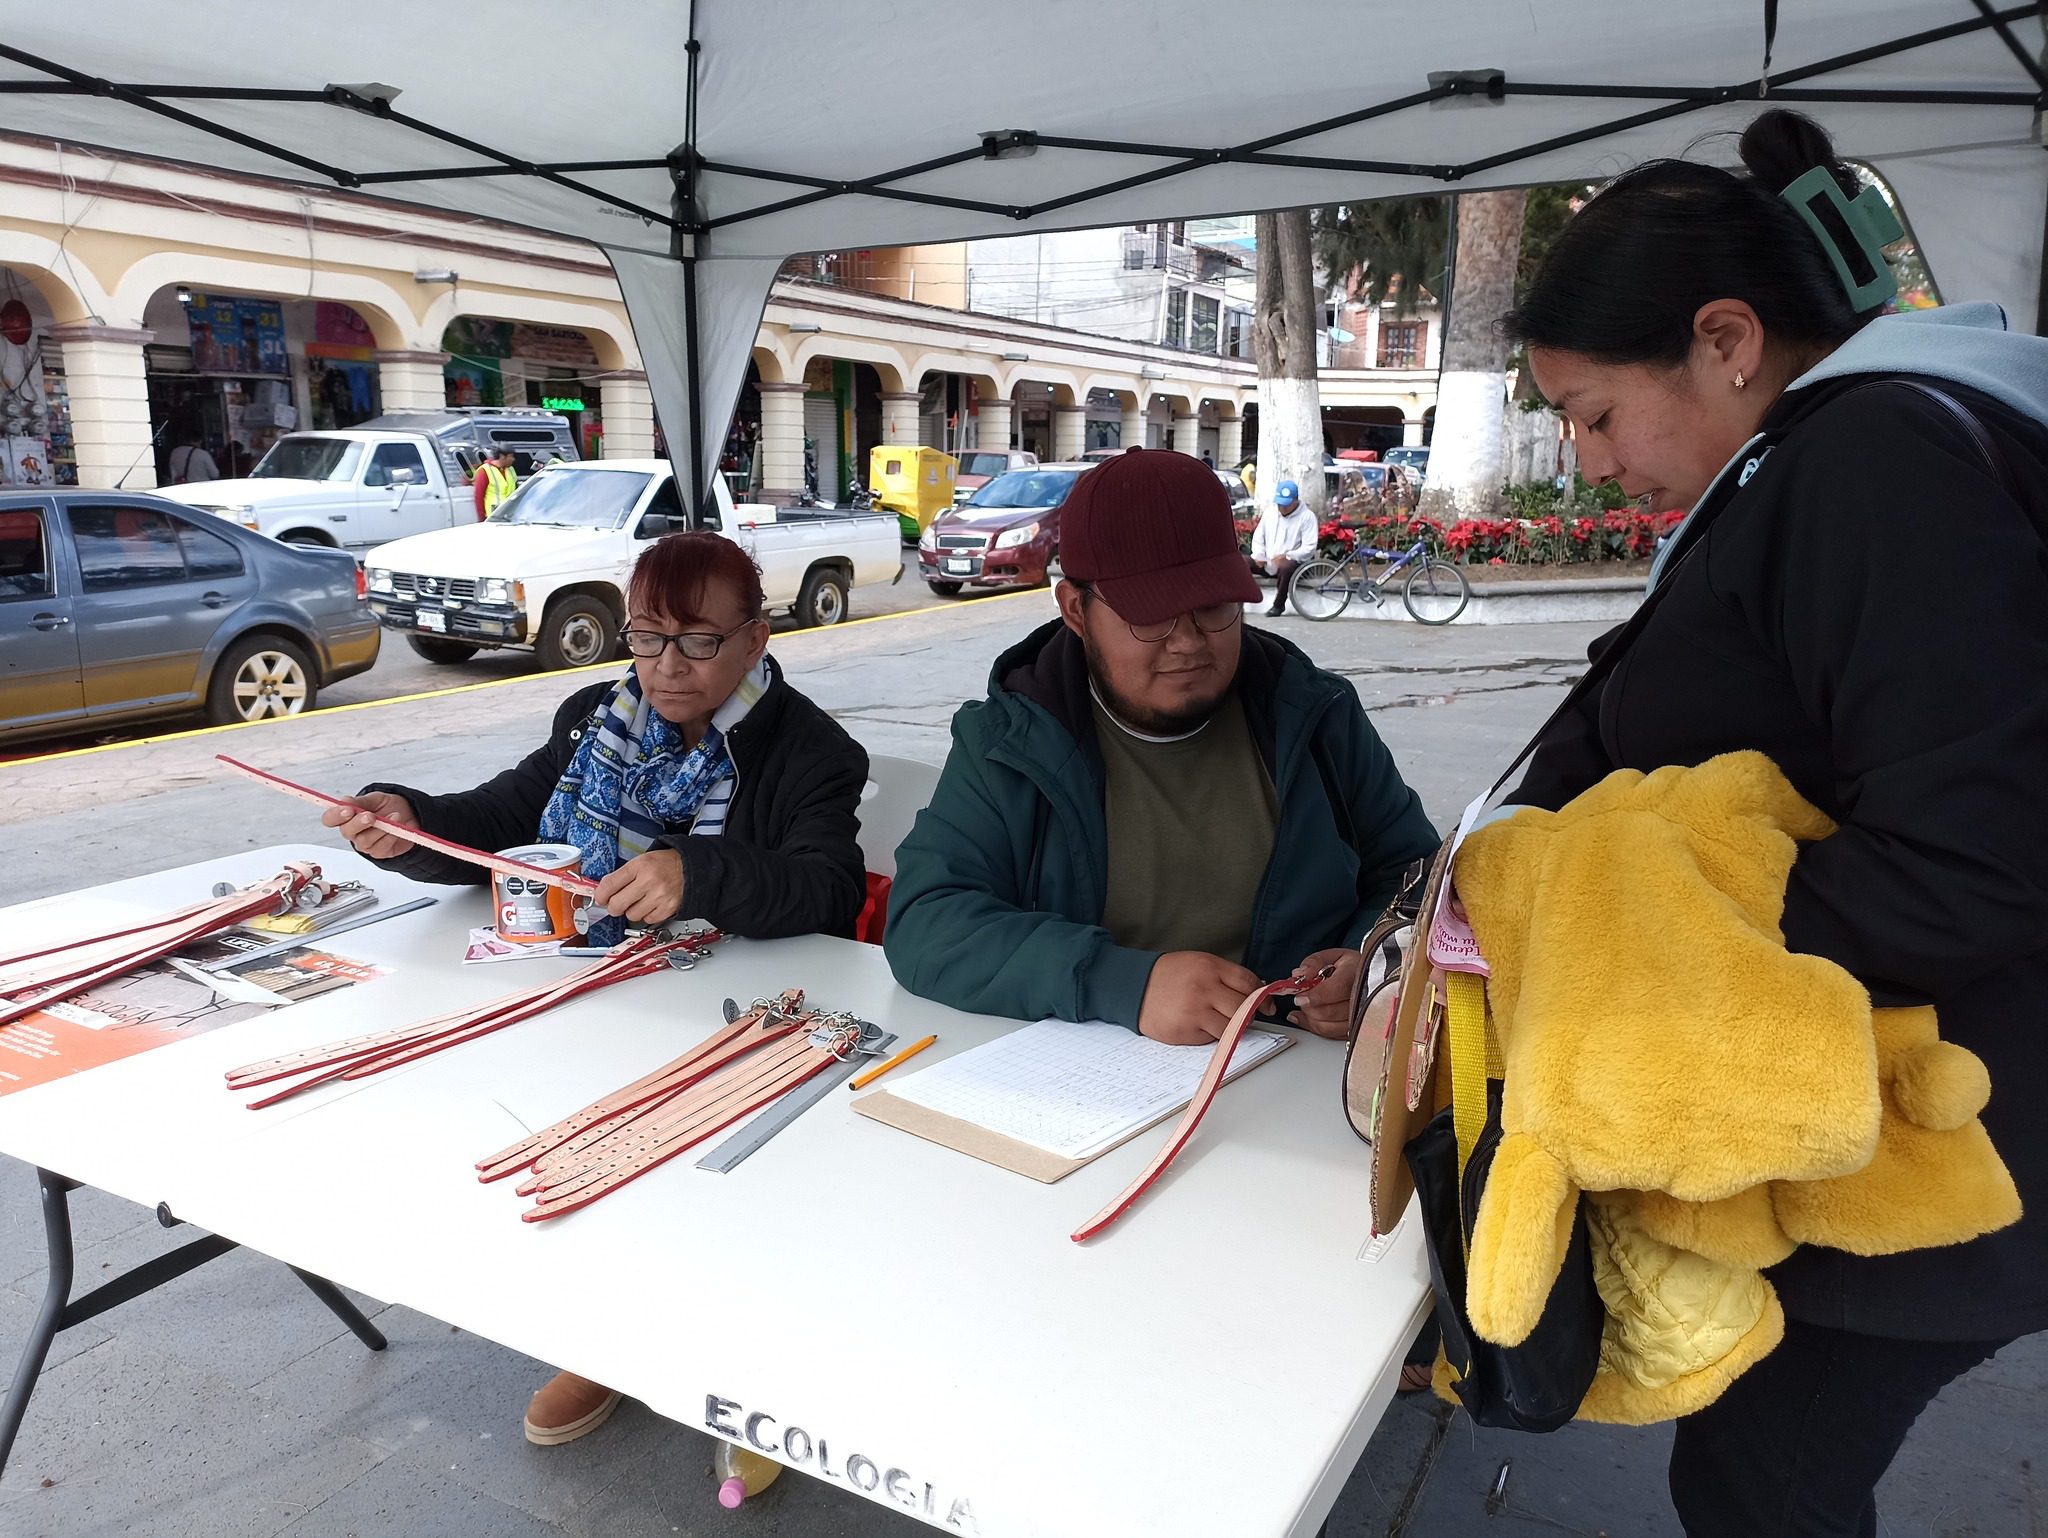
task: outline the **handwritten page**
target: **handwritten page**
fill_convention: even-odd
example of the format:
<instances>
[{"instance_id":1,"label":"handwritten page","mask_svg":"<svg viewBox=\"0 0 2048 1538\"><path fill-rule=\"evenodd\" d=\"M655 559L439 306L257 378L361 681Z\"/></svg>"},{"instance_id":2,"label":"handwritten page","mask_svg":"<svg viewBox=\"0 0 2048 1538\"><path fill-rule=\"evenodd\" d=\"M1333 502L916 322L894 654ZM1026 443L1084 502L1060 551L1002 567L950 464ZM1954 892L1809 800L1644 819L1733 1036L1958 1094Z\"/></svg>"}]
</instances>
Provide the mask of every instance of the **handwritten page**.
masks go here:
<instances>
[{"instance_id":1,"label":"handwritten page","mask_svg":"<svg viewBox=\"0 0 2048 1538\"><path fill-rule=\"evenodd\" d=\"M1025 1027L898 1080L891 1088L895 1097L965 1121L1069 1159L1086 1160L1190 1103L1212 1056L1213 1046L1171 1046L1104 1022L1072 1022L1048 1019ZM1249 1028L1241 1037L1229 1066L1233 1078L1290 1045L1288 1036Z\"/></svg>"}]
</instances>

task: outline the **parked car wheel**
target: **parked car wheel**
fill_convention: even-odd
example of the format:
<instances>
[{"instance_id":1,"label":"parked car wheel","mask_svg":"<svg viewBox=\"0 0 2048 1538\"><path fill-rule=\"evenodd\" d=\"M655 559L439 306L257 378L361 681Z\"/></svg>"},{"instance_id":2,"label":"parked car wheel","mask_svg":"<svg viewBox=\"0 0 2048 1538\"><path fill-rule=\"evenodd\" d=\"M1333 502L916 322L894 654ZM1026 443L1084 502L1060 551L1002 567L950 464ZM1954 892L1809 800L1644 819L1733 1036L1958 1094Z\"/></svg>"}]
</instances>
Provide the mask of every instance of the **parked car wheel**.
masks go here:
<instances>
[{"instance_id":1,"label":"parked car wheel","mask_svg":"<svg viewBox=\"0 0 2048 1538\"><path fill-rule=\"evenodd\" d=\"M960 594L964 584L958 581L936 580L928 579L927 585L934 594L946 598L956 597Z\"/></svg>"},{"instance_id":2,"label":"parked car wheel","mask_svg":"<svg viewBox=\"0 0 2048 1538\"><path fill-rule=\"evenodd\" d=\"M410 648L424 660L439 665L454 665L470 660L481 648L475 644L412 634L408 634L405 639Z\"/></svg>"},{"instance_id":3,"label":"parked car wheel","mask_svg":"<svg viewBox=\"0 0 2048 1538\"><path fill-rule=\"evenodd\" d=\"M618 627L608 607L596 598L572 595L549 606L536 641L536 651L543 668L551 671L588 665L609 659L617 647Z\"/></svg>"},{"instance_id":4,"label":"parked car wheel","mask_svg":"<svg viewBox=\"0 0 2048 1538\"><path fill-rule=\"evenodd\" d=\"M801 588L795 612L798 623L806 627L837 625L846 616L848 590L845 576L835 567L816 567L808 573Z\"/></svg>"},{"instance_id":5,"label":"parked car wheel","mask_svg":"<svg viewBox=\"0 0 2048 1538\"><path fill-rule=\"evenodd\" d=\"M217 663L207 690L206 717L211 724L219 725L299 715L313 707L318 692L314 672L306 653L296 644L272 635L255 635L232 644Z\"/></svg>"}]
</instances>

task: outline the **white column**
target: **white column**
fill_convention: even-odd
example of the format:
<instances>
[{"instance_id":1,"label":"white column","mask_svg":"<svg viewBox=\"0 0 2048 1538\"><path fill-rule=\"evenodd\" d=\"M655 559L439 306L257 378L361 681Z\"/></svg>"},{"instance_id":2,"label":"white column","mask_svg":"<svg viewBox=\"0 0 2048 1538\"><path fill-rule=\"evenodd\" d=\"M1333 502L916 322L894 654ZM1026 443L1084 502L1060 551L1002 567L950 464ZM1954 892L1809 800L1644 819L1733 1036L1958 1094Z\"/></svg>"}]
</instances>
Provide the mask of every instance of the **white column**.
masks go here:
<instances>
[{"instance_id":1,"label":"white column","mask_svg":"<svg viewBox=\"0 0 2048 1538\"><path fill-rule=\"evenodd\" d=\"M1054 405L1054 458L1059 461L1077 461L1085 449L1086 423L1086 408L1082 405Z\"/></svg>"},{"instance_id":2,"label":"white column","mask_svg":"<svg viewBox=\"0 0 2048 1538\"><path fill-rule=\"evenodd\" d=\"M69 394L79 486L109 490L125 477L128 488L147 489L157 486L143 348L155 336L151 331L87 324L53 326L48 335L61 345Z\"/></svg>"},{"instance_id":3,"label":"white column","mask_svg":"<svg viewBox=\"0 0 2048 1538\"><path fill-rule=\"evenodd\" d=\"M1242 460L1242 418L1238 416L1225 416L1218 419L1218 446L1216 456L1217 463L1220 467L1233 468Z\"/></svg>"},{"instance_id":4,"label":"white column","mask_svg":"<svg viewBox=\"0 0 2048 1538\"><path fill-rule=\"evenodd\" d=\"M645 374L638 371L621 371L601 379L601 418L603 429L602 453L609 458L650 458L655 452L655 417L652 396Z\"/></svg>"},{"instance_id":5,"label":"white column","mask_svg":"<svg viewBox=\"0 0 2048 1538\"><path fill-rule=\"evenodd\" d=\"M918 392L885 392L880 394L882 420L881 427L882 443L894 446L907 446L919 443L919 405L922 398Z\"/></svg>"},{"instance_id":6,"label":"white column","mask_svg":"<svg viewBox=\"0 0 2048 1538\"><path fill-rule=\"evenodd\" d=\"M804 384L800 381L792 383L760 383L761 431L758 452L761 457L761 493L764 500L788 506L804 486Z\"/></svg>"},{"instance_id":7,"label":"white column","mask_svg":"<svg viewBox=\"0 0 2048 1538\"><path fill-rule=\"evenodd\" d=\"M1402 441L1404 446L1421 446L1424 442L1424 429L1423 408L1418 398L1411 397L1404 415Z\"/></svg>"},{"instance_id":8,"label":"white column","mask_svg":"<svg viewBox=\"0 0 2048 1538\"><path fill-rule=\"evenodd\" d=\"M380 406L383 413L437 412L446 409L447 399L444 365L449 361L449 354L430 350L384 350L374 354L379 367Z\"/></svg>"},{"instance_id":9,"label":"white column","mask_svg":"<svg viewBox=\"0 0 2048 1538\"><path fill-rule=\"evenodd\" d=\"M1125 406L1122 415L1120 445L1125 448L1148 446L1148 403L1141 400L1138 404Z\"/></svg>"},{"instance_id":10,"label":"white column","mask_svg":"<svg viewBox=\"0 0 2048 1538\"><path fill-rule=\"evenodd\" d=\"M1009 399L984 397L977 402L976 446L984 449L1005 450L1011 447L1013 431L1013 404Z\"/></svg>"},{"instance_id":11,"label":"white column","mask_svg":"<svg viewBox=\"0 0 2048 1538\"><path fill-rule=\"evenodd\" d=\"M1199 416L1176 414L1173 419L1172 449L1199 458Z\"/></svg>"}]
</instances>

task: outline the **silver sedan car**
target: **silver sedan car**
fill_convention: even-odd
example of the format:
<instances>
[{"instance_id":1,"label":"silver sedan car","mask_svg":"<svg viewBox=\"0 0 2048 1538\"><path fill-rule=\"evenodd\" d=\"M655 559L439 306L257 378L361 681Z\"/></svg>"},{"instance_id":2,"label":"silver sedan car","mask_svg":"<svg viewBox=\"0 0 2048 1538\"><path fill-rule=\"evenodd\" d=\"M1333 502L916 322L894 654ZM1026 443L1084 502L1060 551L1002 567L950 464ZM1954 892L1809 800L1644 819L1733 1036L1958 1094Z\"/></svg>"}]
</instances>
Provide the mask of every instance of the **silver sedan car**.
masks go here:
<instances>
[{"instance_id":1,"label":"silver sedan car","mask_svg":"<svg viewBox=\"0 0 2048 1538\"><path fill-rule=\"evenodd\" d=\"M312 707L322 686L368 670L379 655L379 631L353 558L337 550L286 545L232 523L147 494L55 489L0 492L0 745L199 712L215 724L296 715Z\"/></svg>"}]
</instances>

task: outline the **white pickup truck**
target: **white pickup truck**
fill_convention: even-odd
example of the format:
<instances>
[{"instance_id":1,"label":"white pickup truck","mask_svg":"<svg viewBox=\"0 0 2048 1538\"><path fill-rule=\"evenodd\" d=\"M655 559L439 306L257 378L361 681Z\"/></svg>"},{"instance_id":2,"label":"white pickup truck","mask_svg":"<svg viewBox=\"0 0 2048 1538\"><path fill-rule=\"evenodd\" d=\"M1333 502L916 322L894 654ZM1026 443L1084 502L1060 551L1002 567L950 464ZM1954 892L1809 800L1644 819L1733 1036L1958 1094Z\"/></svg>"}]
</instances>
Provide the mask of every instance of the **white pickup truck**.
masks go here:
<instances>
[{"instance_id":1,"label":"white pickup truck","mask_svg":"<svg viewBox=\"0 0 2048 1538\"><path fill-rule=\"evenodd\" d=\"M163 496L289 543L331 545L359 556L372 547L409 534L450 527L457 513L474 522L473 494L468 486L456 482L430 437L423 434L353 429L290 434L276 442L248 478L197 482L164 488Z\"/></svg>"},{"instance_id":2,"label":"white pickup truck","mask_svg":"<svg viewBox=\"0 0 2048 1538\"><path fill-rule=\"evenodd\" d=\"M459 663L486 647L531 646L549 670L598 662L615 655L630 571L649 540L689 527L667 460L595 460L555 465L527 482L485 521L407 538L372 549L365 559L369 603L384 627L401 632L414 651L433 663ZM740 544L760 567L768 611L791 611L802 625L830 625L846 617L850 587L900 579L903 567L895 515L734 504L722 479L714 486L718 531Z\"/></svg>"},{"instance_id":3,"label":"white pickup truck","mask_svg":"<svg viewBox=\"0 0 2048 1538\"><path fill-rule=\"evenodd\" d=\"M247 478L188 483L164 489L166 497L288 543L334 546L358 555L397 538L476 521L470 476L484 449L501 445L513 450L515 472L522 480L549 457L573 460L578 456L567 420L555 413L528 409L474 408L382 416L350 429L290 433L276 441Z\"/></svg>"}]
</instances>

